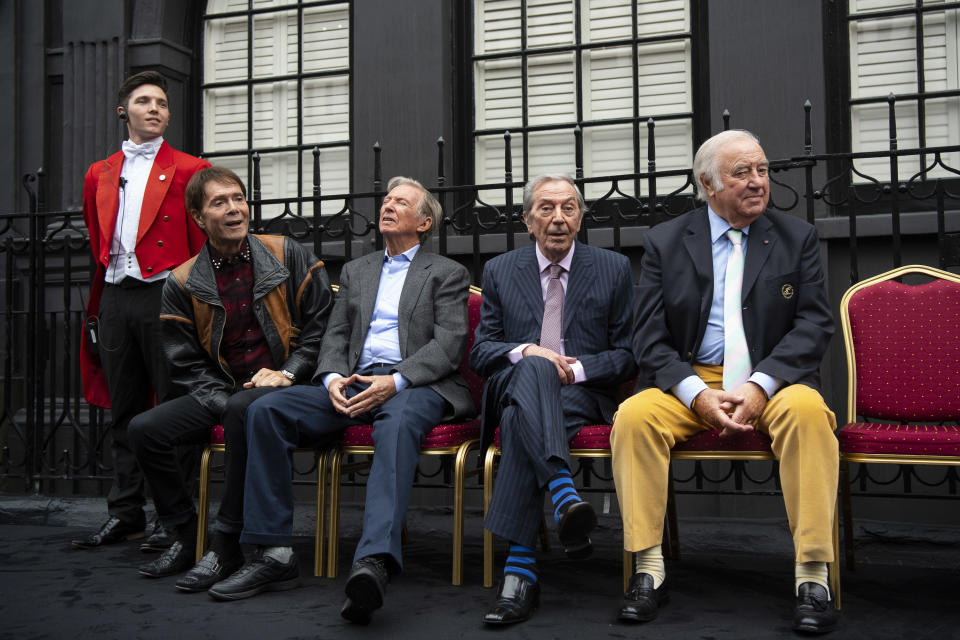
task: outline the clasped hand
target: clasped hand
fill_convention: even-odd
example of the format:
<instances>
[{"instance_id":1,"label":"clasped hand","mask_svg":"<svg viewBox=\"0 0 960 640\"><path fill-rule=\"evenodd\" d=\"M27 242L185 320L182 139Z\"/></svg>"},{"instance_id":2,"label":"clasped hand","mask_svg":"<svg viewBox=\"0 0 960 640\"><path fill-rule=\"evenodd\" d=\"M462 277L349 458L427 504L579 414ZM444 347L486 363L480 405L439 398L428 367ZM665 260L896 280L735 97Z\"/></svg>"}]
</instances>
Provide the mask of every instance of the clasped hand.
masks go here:
<instances>
[{"instance_id":1,"label":"clasped hand","mask_svg":"<svg viewBox=\"0 0 960 640\"><path fill-rule=\"evenodd\" d=\"M522 353L523 357L539 356L551 361L556 366L561 383L564 385L573 383L575 379L575 375L570 365L577 362L577 358L573 357L564 356L550 349L533 344L525 347Z\"/></svg>"},{"instance_id":2,"label":"clasped hand","mask_svg":"<svg viewBox=\"0 0 960 640\"><path fill-rule=\"evenodd\" d=\"M393 375L385 375L363 376L356 373L350 376L338 378L330 383L328 389L330 400L336 410L341 413L353 418L365 412L370 411L380 406L397 393ZM346 396L346 388L355 383L369 384L367 388L350 398Z\"/></svg>"},{"instance_id":3,"label":"clasped hand","mask_svg":"<svg viewBox=\"0 0 960 640\"><path fill-rule=\"evenodd\" d=\"M704 421L721 430L722 437L738 432L753 431L757 419L765 407L767 400L765 393L759 386L751 382L747 382L731 392L720 389L705 389L696 396L694 403L694 410Z\"/></svg>"}]
</instances>

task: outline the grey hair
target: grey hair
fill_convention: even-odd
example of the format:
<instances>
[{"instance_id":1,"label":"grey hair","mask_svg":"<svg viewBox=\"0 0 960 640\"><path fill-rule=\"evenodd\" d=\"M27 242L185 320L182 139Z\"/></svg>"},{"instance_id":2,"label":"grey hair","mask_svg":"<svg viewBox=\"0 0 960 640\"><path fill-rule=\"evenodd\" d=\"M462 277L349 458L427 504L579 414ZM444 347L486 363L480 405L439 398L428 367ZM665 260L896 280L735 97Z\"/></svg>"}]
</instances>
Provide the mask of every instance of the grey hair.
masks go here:
<instances>
[{"instance_id":1,"label":"grey hair","mask_svg":"<svg viewBox=\"0 0 960 640\"><path fill-rule=\"evenodd\" d=\"M387 186L388 192L401 185L409 185L418 189L422 192L422 196L418 206L418 214L420 218L425 218L429 217L432 221L431 226L425 231L420 234L419 240L421 244L427 241L435 228L438 226L442 213L442 208L439 202L427 188L415 179L403 176L396 176L389 179Z\"/></svg>"},{"instance_id":2,"label":"grey hair","mask_svg":"<svg viewBox=\"0 0 960 640\"><path fill-rule=\"evenodd\" d=\"M524 214L529 213L533 206L534 194L537 188L544 182L557 181L562 181L567 183L572 186L576 194L579 211L582 216L585 210L585 202L582 194L572 177L567 174L558 173L556 174L542 174L534 177L527 182L523 190L523 210Z\"/></svg>"},{"instance_id":3,"label":"grey hair","mask_svg":"<svg viewBox=\"0 0 960 640\"><path fill-rule=\"evenodd\" d=\"M723 185L720 175L720 169L718 160L720 151L726 144L735 140L748 139L759 145L759 139L752 133L746 130L738 129L733 129L716 134L704 142L696 152L693 163L693 175L696 200L706 202L708 197L699 177L704 176L716 192L723 191Z\"/></svg>"}]
</instances>

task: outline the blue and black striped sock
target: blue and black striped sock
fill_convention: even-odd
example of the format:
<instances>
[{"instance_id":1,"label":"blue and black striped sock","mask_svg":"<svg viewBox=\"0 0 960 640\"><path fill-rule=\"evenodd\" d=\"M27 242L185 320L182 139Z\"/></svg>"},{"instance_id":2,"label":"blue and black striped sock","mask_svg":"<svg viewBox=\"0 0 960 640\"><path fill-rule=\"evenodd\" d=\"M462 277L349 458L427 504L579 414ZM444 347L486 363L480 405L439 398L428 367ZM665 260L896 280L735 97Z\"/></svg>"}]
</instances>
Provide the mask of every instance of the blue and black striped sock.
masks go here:
<instances>
[{"instance_id":1,"label":"blue and black striped sock","mask_svg":"<svg viewBox=\"0 0 960 640\"><path fill-rule=\"evenodd\" d=\"M570 504L582 500L574 487L571 472L566 468L561 468L548 482L547 487L550 493L554 509L554 516L557 523L566 511Z\"/></svg>"},{"instance_id":2,"label":"blue and black striped sock","mask_svg":"<svg viewBox=\"0 0 960 640\"><path fill-rule=\"evenodd\" d=\"M532 583L538 582L535 554L533 550L524 546L510 542L509 552L504 571L506 575L512 573L521 576Z\"/></svg>"}]
</instances>

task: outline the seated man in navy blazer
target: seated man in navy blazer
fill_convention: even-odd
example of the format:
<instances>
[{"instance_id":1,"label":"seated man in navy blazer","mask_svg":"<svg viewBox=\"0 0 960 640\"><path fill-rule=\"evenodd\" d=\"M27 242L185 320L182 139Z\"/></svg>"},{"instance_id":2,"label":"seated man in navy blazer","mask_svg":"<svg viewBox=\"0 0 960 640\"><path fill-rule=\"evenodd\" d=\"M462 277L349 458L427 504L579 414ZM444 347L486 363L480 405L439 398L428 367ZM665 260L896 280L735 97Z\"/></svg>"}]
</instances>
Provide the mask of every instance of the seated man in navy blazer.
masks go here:
<instances>
[{"instance_id":1,"label":"seated man in navy blazer","mask_svg":"<svg viewBox=\"0 0 960 640\"><path fill-rule=\"evenodd\" d=\"M312 385L290 387L251 404L245 425L249 444L241 542L258 545L257 557L225 581L215 584L208 593L217 600L238 600L264 591L296 587L299 571L291 546L293 503L291 454L297 446L323 446L337 441L346 426L372 423L375 452L368 477L362 536L355 553L341 615L352 622L366 625L382 603L389 577L402 569L401 534L423 438L438 423L472 417L475 411L467 385L457 371L467 345L469 274L462 265L421 247L442 214L440 204L418 181L400 177L391 179L380 210L379 227L387 248L346 263L341 271L339 292L322 343Z\"/></svg>"},{"instance_id":2,"label":"seated man in navy blazer","mask_svg":"<svg viewBox=\"0 0 960 640\"><path fill-rule=\"evenodd\" d=\"M838 616L830 599L827 563L833 560L832 534L838 476L838 452L834 417L817 390L820 363L834 329L820 262L820 248L815 228L795 216L766 210L769 197L768 162L756 138L747 131L725 131L705 141L695 155L693 170L697 198L708 204L647 232L636 302L633 348L641 373L640 392L620 405L611 436L614 476L623 522L625 550L638 552L633 575L618 617L627 622L651 621L668 598L661 548L671 448L702 431L719 430L724 434L757 430L769 435L779 464L780 478L795 549L795 631L818 634L834 629Z\"/></svg>"},{"instance_id":3,"label":"seated man in navy blazer","mask_svg":"<svg viewBox=\"0 0 960 640\"><path fill-rule=\"evenodd\" d=\"M483 618L486 624L508 624L526 620L539 603L540 583L533 550L543 514L544 494L549 493L558 534L568 558L587 558L593 550L589 535L598 520L592 506L577 495L570 473L568 441L586 424L611 422L616 405L616 389L636 373L630 349L632 282L630 263L625 256L574 241L584 216L584 199L571 178L565 175L544 175L531 179L524 188L523 216L535 243L489 260L483 272L483 305L470 360L472 368L487 379L484 390L483 443L489 444L499 426L502 457L485 527L510 542L510 551L495 602Z\"/></svg>"}]
</instances>

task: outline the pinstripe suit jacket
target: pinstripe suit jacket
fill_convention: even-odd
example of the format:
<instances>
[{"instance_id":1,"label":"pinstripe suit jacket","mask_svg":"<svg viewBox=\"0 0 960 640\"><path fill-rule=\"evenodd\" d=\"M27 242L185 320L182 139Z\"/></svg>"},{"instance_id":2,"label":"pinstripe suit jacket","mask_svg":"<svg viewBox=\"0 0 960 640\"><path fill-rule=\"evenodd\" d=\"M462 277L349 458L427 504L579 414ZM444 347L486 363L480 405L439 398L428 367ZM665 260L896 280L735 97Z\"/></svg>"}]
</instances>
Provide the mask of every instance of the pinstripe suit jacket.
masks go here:
<instances>
[{"instance_id":1,"label":"pinstripe suit jacket","mask_svg":"<svg viewBox=\"0 0 960 640\"><path fill-rule=\"evenodd\" d=\"M398 331L402 360L394 369L410 381L411 386L429 386L447 401L451 408L444 420L464 419L476 415L469 390L458 370L466 348L469 327L468 316L469 274L463 266L445 257L430 253L421 248L414 257L403 284L398 311ZM325 373L334 372L347 376L355 372L373 315L385 254L379 250L346 263L341 271L340 288L321 346L314 380L317 384Z\"/></svg>"},{"instance_id":2,"label":"pinstripe suit jacket","mask_svg":"<svg viewBox=\"0 0 960 640\"><path fill-rule=\"evenodd\" d=\"M576 242L564 303L563 333L565 354L580 359L587 379L583 383L564 387L563 401L564 411L609 422L616 408L618 387L636 373L631 348L632 275L629 261L625 256ZM490 441L499 420L499 389L503 375L511 365L506 353L523 343L539 343L544 304L535 248L532 244L499 256L486 263L482 277L483 303L470 359L471 368L486 379L483 403L483 446Z\"/></svg>"}]
</instances>

